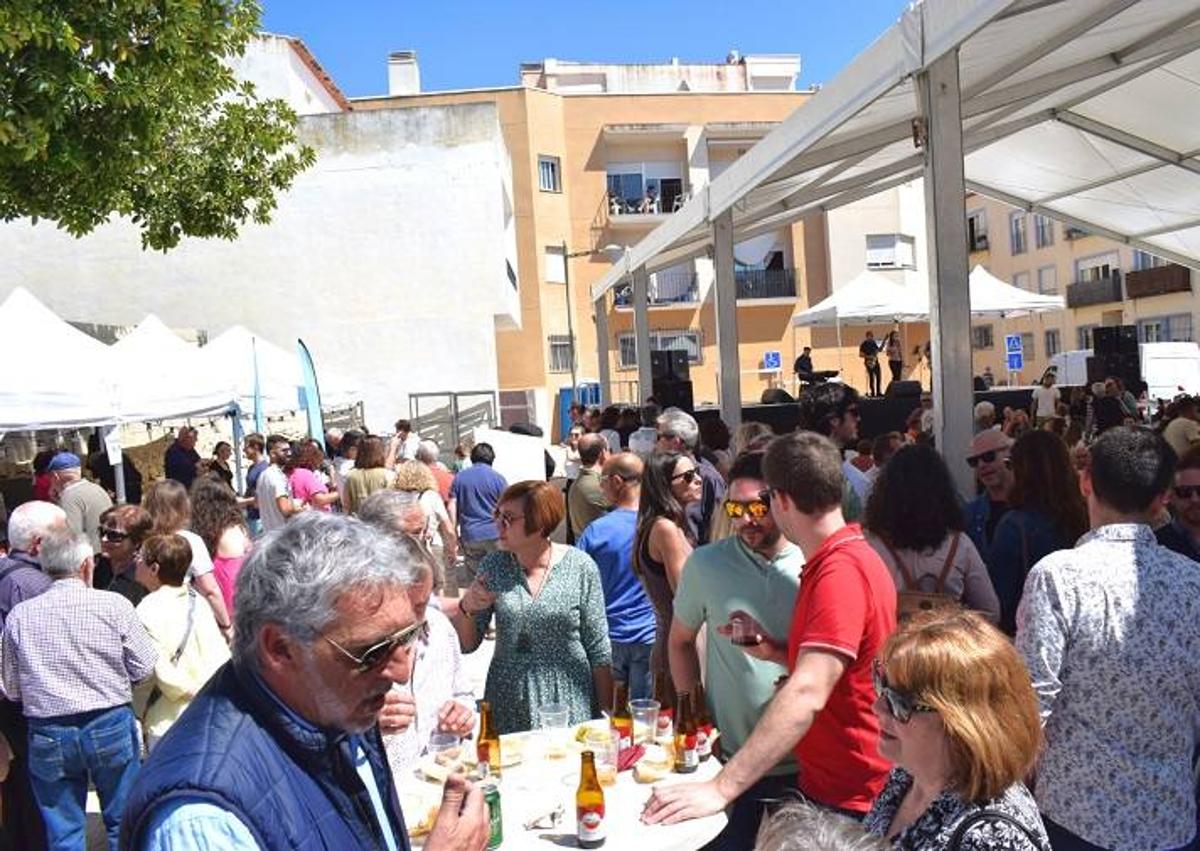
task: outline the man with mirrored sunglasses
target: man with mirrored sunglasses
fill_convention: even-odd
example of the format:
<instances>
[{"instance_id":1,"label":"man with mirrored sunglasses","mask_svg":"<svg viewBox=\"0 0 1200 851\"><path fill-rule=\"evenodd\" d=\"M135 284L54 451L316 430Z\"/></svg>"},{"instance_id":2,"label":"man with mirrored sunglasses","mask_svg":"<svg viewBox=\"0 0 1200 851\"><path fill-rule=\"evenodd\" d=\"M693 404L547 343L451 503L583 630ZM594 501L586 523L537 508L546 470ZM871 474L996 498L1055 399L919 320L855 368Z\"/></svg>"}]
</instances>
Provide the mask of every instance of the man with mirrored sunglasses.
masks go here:
<instances>
[{"instance_id":1,"label":"man with mirrored sunglasses","mask_svg":"<svg viewBox=\"0 0 1200 851\"><path fill-rule=\"evenodd\" d=\"M1188 451L1179 460L1169 498L1169 505L1172 517L1170 522L1156 530L1156 537L1159 544L1200 563L1200 447Z\"/></svg>"},{"instance_id":2,"label":"man with mirrored sunglasses","mask_svg":"<svg viewBox=\"0 0 1200 851\"><path fill-rule=\"evenodd\" d=\"M709 631L705 647L707 680L705 695L720 732L723 757L729 758L742 747L776 691L775 684L787 671L783 665L753 657L733 642L763 641L766 637L732 629L736 621L759 623L769 635L787 635L804 558L798 547L783 537L762 494L767 487L762 470L763 452L743 453L734 460L722 509L731 522L733 535L696 549L686 562L676 593L669 643L672 675L677 692L693 692L700 675L696 641L700 626L707 624ZM795 788L796 763L790 752L730 804L727 827L708 848L712 851L753 847L765 801L787 797Z\"/></svg>"},{"instance_id":3,"label":"man with mirrored sunglasses","mask_svg":"<svg viewBox=\"0 0 1200 851\"><path fill-rule=\"evenodd\" d=\"M989 429L976 434L969 447L966 460L975 473L976 478L983 491L967 504L965 511L966 529L986 565L991 568L991 545L997 525L1009 508L1008 501L1014 482L1013 474L1008 460L1013 440L998 430Z\"/></svg>"}]
</instances>

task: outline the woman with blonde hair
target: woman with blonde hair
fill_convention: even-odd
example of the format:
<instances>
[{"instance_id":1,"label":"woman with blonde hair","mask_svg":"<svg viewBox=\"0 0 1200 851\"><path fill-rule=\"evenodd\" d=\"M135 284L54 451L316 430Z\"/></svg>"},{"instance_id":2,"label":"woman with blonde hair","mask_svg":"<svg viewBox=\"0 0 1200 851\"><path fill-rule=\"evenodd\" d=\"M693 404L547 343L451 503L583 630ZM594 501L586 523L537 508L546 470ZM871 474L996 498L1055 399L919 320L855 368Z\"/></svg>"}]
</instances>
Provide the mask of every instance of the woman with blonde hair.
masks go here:
<instances>
[{"instance_id":1,"label":"woman with blonde hair","mask_svg":"<svg viewBox=\"0 0 1200 851\"><path fill-rule=\"evenodd\" d=\"M434 589L442 589L443 583L442 566L451 567L454 563L457 552L457 539L444 502L439 493L436 480L428 464L413 460L401 463L395 470L394 489L410 494L423 513L425 522L420 538L429 548L439 568L434 577Z\"/></svg>"},{"instance_id":2,"label":"woman with blonde hair","mask_svg":"<svg viewBox=\"0 0 1200 851\"><path fill-rule=\"evenodd\" d=\"M1038 704L1023 660L1005 636L977 612L943 609L916 615L897 629L876 660L874 710L880 722L879 752L895 766L863 823L868 832L889 839L892 848L908 851L1047 851L1050 847L1035 801L1022 781L1034 765L1042 740Z\"/></svg>"}]
</instances>

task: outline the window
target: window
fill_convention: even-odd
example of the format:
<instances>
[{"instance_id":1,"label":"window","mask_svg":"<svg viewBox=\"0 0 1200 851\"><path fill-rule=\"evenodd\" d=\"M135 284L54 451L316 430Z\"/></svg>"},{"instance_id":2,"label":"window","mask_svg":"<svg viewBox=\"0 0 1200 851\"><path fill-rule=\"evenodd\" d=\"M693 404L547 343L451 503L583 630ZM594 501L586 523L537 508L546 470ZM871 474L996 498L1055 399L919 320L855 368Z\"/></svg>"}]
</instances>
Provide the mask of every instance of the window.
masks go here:
<instances>
[{"instance_id":1,"label":"window","mask_svg":"<svg viewBox=\"0 0 1200 851\"><path fill-rule=\"evenodd\" d=\"M702 363L702 348L700 332L696 330L651 330L650 335L650 347L652 351L659 351L683 349L687 351L689 363L694 365ZM619 349L619 367L625 369L635 368L637 363L635 334L630 333L620 334L618 339Z\"/></svg>"},{"instance_id":2,"label":"window","mask_svg":"<svg viewBox=\"0 0 1200 851\"><path fill-rule=\"evenodd\" d=\"M987 232L986 211L981 209L969 213L967 219L967 227L969 251L981 251L988 250L989 245Z\"/></svg>"},{"instance_id":3,"label":"window","mask_svg":"<svg viewBox=\"0 0 1200 851\"><path fill-rule=\"evenodd\" d=\"M1027 272L1020 272L1013 275L1012 282L1013 286L1023 290L1030 290L1030 274Z\"/></svg>"},{"instance_id":4,"label":"window","mask_svg":"<svg viewBox=\"0 0 1200 851\"><path fill-rule=\"evenodd\" d=\"M566 279L565 257L561 246L546 246L544 250L545 266L545 279L547 283L565 283Z\"/></svg>"},{"instance_id":5,"label":"window","mask_svg":"<svg viewBox=\"0 0 1200 851\"><path fill-rule=\"evenodd\" d=\"M609 214L613 215L670 213L676 211L686 200L683 182L683 164L676 161L648 161L644 162L610 162L606 166Z\"/></svg>"},{"instance_id":6,"label":"window","mask_svg":"<svg viewBox=\"0 0 1200 851\"><path fill-rule=\"evenodd\" d=\"M1044 248L1054 245L1054 224L1053 220L1046 216L1034 214L1035 243L1037 248Z\"/></svg>"},{"instance_id":7,"label":"window","mask_svg":"<svg viewBox=\"0 0 1200 851\"><path fill-rule=\"evenodd\" d=\"M1050 358L1061 352L1061 333L1059 329L1049 329L1044 332L1045 352L1046 357Z\"/></svg>"},{"instance_id":8,"label":"window","mask_svg":"<svg viewBox=\"0 0 1200 851\"><path fill-rule=\"evenodd\" d=\"M1057 278L1057 270L1055 266L1046 266L1038 269L1038 292L1041 294L1056 294L1058 291Z\"/></svg>"},{"instance_id":9,"label":"window","mask_svg":"<svg viewBox=\"0 0 1200 851\"><path fill-rule=\"evenodd\" d=\"M1139 341L1144 343L1159 342L1192 342L1192 314L1184 313L1139 320L1137 324Z\"/></svg>"},{"instance_id":10,"label":"window","mask_svg":"<svg viewBox=\"0 0 1200 851\"><path fill-rule=\"evenodd\" d=\"M1010 214L1009 220L1010 240L1010 250L1013 256L1027 252L1027 231L1026 216L1024 212L1018 211Z\"/></svg>"},{"instance_id":11,"label":"window","mask_svg":"<svg viewBox=\"0 0 1200 851\"><path fill-rule=\"evenodd\" d=\"M561 184L561 177L560 158L551 156L542 155L538 157L539 180L539 190L558 193L562 191Z\"/></svg>"},{"instance_id":12,"label":"window","mask_svg":"<svg viewBox=\"0 0 1200 851\"><path fill-rule=\"evenodd\" d=\"M549 373L564 373L571 372L573 348L570 335L549 335Z\"/></svg>"},{"instance_id":13,"label":"window","mask_svg":"<svg viewBox=\"0 0 1200 851\"><path fill-rule=\"evenodd\" d=\"M1093 333L1097 325L1091 324L1089 325L1082 325L1077 328L1077 345L1078 349L1093 349Z\"/></svg>"},{"instance_id":14,"label":"window","mask_svg":"<svg viewBox=\"0 0 1200 851\"><path fill-rule=\"evenodd\" d=\"M915 241L913 237L901 234L873 234L866 236L866 260L868 269L915 269Z\"/></svg>"},{"instance_id":15,"label":"window","mask_svg":"<svg viewBox=\"0 0 1200 851\"><path fill-rule=\"evenodd\" d=\"M986 350L994 348L993 326L989 324L972 327L971 332L972 348L975 350Z\"/></svg>"},{"instance_id":16,"label":"window","mask_svg":"<svg viewBox=\"0 0 1200 851\"><path fill-rule=\"evenodd\" d=\"M1148 252L1137 250L1133 250L1133 269L1137 271L1155 268L1165 265L1166 261L1159 257Z\"/></svg>"},{"instance_id":17,"label":"window","mask_svg":"<svg viewBox=\"0 0 1200 851\"><path fill-rule=\"evenodd\" d=\"M1076 281L1084 283L1097 281L1111 278L1119 265L1119 255L1115 252L1106 252L1106 253L1076 260Z\"/></svg>"},{"instance_id":18,"label":"window","mask_svg":"<svg viewBox=\"0 0 1200 851\"><path fill-rule=\"evenodd\" d=\"M1032 332L1021 333L1023 357L1027 363L1035 357L1035 336Z\"/></svg>"}]
</instances>

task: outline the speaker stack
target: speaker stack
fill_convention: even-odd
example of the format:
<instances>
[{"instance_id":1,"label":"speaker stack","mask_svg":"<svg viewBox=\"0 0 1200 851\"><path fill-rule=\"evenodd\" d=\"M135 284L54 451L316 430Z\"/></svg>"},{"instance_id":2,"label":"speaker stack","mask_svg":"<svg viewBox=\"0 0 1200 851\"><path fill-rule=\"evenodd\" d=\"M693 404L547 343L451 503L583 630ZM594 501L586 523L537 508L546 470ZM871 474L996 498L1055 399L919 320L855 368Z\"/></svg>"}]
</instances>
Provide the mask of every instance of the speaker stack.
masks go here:
<instances>
[{"instance_id":1,"label":"speaker stack","mask_svg":"<svg viewBox=\"0 0 1200 851\"><path fill-rule=\"evenodd\" d=\"M693 393L687 350L676 350L651 351L652 391L661 408L674 407L691 413L694 408Z\"/></svg>"},{"instance_id":2,"label":"speaker stack","mask_svg":"<svg viewBox=\"0 0 1200 851\"><path fill-rule=\"evenodd\" d=\"M1093 356L1087 360L1087 374L1089 383L1103 381L1110 376L1120 378L1127 388L1134 392L1141 384L1140 359L1136 326L1130 325L1099 327L1093 330Z\"/></svg>"}]
</instances>

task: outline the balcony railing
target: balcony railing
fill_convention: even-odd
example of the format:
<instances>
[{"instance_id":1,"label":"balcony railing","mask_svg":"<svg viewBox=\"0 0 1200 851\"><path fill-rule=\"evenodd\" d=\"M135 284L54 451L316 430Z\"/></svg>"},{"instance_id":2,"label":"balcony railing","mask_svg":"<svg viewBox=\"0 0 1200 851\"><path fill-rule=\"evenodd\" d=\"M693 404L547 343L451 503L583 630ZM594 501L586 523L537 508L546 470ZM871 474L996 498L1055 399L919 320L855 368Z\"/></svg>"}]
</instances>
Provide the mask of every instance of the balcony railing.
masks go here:
<instances>
[{"instance_id":1,"label":"balcony railing","mask_svg":"<svg viewBox=\"0 0 1200 851\"><path fill-rule=\"evenodd\" d=\"M796 298L795 276L793 269L757 269L735 270L735 278L737 299L761 299Z\"/></svg>"},{"instance_id":2,"label":"balcony railing","mask_svg":"<svg viewBox=\"0 0 1200 851\"><path fill-rule=\"evenodd\" d=\"M1126 276L1125 286L1129 298L1141 298L1178 292L1191 292L1191 272L1187 267L1173 263L1157 267L1129 272Z\"/></svg>"},{"instance_id":3,"label":"balcony railing","mask_svg":"<svg viewBox=\"0 0 1200 851\"><path fill-rule=\"evenodd\" d=\"M696 274L692 272L668 272L656 272L649 276L647 291L649 306L659 306L679 304L684 305L697 302L699 298L699 290ZM619 307L633 307L632 285L628 284L617 288L615 295L615 305Z\"/></svg>"},{"instance_id":4,"label":"balcony railing","mask_svg":"<svg viewBox=\"0 0 1200 851\"><path fill-rule=\"evenodd\" d=\"M1120 271L1114 271L1108 276L1088 281L1079 281L1067 286L1067 306L1073 308L1122 301L1122 289Z\"/></svg>"}]
</instances>

